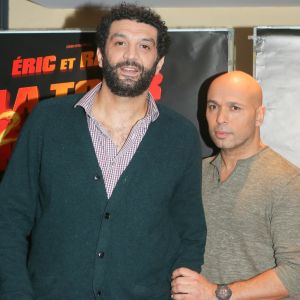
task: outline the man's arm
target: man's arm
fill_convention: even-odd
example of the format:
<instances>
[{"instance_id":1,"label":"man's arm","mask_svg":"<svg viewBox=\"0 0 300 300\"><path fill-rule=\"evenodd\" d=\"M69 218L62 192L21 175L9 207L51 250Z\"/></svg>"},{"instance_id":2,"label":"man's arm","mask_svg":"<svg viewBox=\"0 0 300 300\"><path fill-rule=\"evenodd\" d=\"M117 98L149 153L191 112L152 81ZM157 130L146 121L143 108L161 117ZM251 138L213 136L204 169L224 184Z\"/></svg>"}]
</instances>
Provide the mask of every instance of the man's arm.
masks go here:
<instances>
[{"instance_id":1,"label":"man's arm","mask_svg":"<svg viewBox=\"0 0 300 300\"><path fill-rule=\"evenodd\" d=\"M300 175L298 170L298 175L294 176L290 176L289 181L283 186L279 187L273 191L279 195L277 199L273 204L272 208L271 233L273 242L274 256L276 264L276 268L274 270L281 281L289 292L290 297L294 297L300 300L300 220Z\"/></svg>"},{"instance_id":2,"label":"man's arm","mask_svg":"<svg viewBox=\"0 0 300 300\"><path fill-rule=\"evenodd\" d=\"M288 296L298 298L300 297L300 219L299 213L300 207L300 176L294 176L283 189L275 193L282 195L274 203L272 208L271 233L274 246L274 258L277 266L247 280L234 282L227 284L232 291L232 295L230 299L281 299ZM183 299L197 300L202 299L216 299L215 294L216 284L210 282L202 275L184 268L181 268L174 271L172 285L173 298L178 300Z\"/></svg>"},{"instance_id":3,"label":"man's arm","mask_svg":"<svg viewBox=\"0 0 300 300\"><path fill-rule=\"evenodd\" d=\"M190 150L186 152L186 157L180 157L181 160L185 159L185 170L174 192L171 207L171 215L176 229L179 234L181 241L181 247L179 255L173 266L172 271L179 267L186 267L200 272L203 259L206 237L206 226L201 196L201 154L199 136L197 131L194 127L192 131L189 135L189 139L182 141L184 147Z\"/></svg>"},{"instance_id":4,"label":"man's arm","mask_svg":"<svg viewBox=\"0 0 300 300\"><path fill-rule=\"evenodd\" d=\"M230 299L281 299L288 296L298 298L300 297L300 236L299 232L300 228L300 217L299 213L300 209L300 175L293 177L284 188L280 186L280 191L275 191L279 196L272 206L271 233L274 246L274 258L277 266L245 281L237 281L228 285L232 291L232 295ZM202 275L184 268L180 268L173 273L172 290L174 299L178 300L185 299L195 300L204 299L216 299L214 292L216 288L216 284L210 282ZM179 293L188 293L186 294L177 294Z\"/></svg>"},{"instance_id":5,"label":"man's arm","mask_svg":"<svg viewBox=\"0 0 300 300\"><path fill-rule=\"evenodd\" d=\"M37 181L39 165L38 157L37 144L38 137L32 122L31 114L20 135L15 149L0 186L0 299L7 300L13 300L17 299L28 300L34 299L31 283L27 268L28 248L28 242L34 222L37 199Z\"/></svg>"},{"instance_id":6,"label":"man's arm","mask_svg":"<svg viewBox=\"0 0 300 300\"><path fill-rule=\"evenodd\" d=\"M256 299L260 300L267 299L272 300L284 298L288 296L288 292L276 273L275 270L270 269L248 280L236 282L227 285L233 291L230 300ZM173 272L172 281L172 298L176 300L193 300L206 299L217 300L215 293L217 285L208 281L203 275L185 268L179 268Z\"/></svg>"}]
</instances>

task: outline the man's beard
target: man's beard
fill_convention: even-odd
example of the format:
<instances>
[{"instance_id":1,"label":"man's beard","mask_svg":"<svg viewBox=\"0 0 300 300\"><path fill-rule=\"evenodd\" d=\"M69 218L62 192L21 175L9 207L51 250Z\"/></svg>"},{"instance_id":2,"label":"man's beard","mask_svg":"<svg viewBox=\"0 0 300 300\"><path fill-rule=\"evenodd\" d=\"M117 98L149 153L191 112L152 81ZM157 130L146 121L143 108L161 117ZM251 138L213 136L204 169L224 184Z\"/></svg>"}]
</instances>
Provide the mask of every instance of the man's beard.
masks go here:
<instances>
[{"instance_id":1,"label":"man's beard","mask_svg":"<svg viewBox=\"0 0 300 300\"><path fill-rule=\"evenodd\" d=\"M155 74L158 61L156 61L150 69L146 69L141 65L135 62L136 61L129 60L113 65L110 64L106 56L103 56L103 60L102 73L106 83L109 88L113 94L123 97L135 97L140 95L146 91L149 87L152 80ZM126 66L133 66L137 68L140 73L139 79L135 80L129 78L123 79L119 79L117 69L121 67Z\"/></svg>"}]
</instances>

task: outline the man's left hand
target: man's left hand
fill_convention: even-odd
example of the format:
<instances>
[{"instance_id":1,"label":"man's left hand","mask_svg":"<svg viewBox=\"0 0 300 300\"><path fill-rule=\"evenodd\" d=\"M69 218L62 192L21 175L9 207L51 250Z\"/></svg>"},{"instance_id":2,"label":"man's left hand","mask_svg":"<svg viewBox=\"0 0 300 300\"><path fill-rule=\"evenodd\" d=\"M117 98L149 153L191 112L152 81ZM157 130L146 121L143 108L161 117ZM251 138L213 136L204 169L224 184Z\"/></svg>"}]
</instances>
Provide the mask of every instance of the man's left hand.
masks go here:
<instances>
[{"instance_id":1,"label":"man's left hand","mask_svg":"<svg viewBox=\"0 0 300 300\"><path fill-rule=\"evenodd\" d=\"M172 289L172 296L171 294L172 299L179 300L216 300L215 292L217 285L210 282L202 275L196 272L186 268L178 268L173 272L171 285Z\"/></svg>"}]
</instances>

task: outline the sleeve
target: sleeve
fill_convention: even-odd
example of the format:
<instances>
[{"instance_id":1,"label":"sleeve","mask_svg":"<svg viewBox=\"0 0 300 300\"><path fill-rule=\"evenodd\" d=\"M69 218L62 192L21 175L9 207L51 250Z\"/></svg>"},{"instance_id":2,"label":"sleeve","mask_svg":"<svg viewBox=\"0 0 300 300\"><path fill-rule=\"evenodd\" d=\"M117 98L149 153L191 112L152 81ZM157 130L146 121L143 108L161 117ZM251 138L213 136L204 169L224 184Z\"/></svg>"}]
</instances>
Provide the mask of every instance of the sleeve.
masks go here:
<instances>
[{"instance_id":1,"label":"sleeve","mask_svg":"<svg viewBox=\"0 0 300 300\"><path fill-rule=\"evenodd\" d=\"M181 249L180 254L173 266L173 270L180 267L184 267L189 268L200 273L203 260L206 237L206 224L205 220L201 194L201 184L202 162L199 135L196 129L195 130L192 140L192 142L183 146L190 147L187 154L185 171L182 176L180 181L174 193L172 212L173 221L181 238Z\"/></svg>"},{"instance_id":2,"label":"sleeve","mask_svg":"<svg viewBox=\"0 0 300 300\"><path fill-rule=\"evenodd\" d=\"M280 279L289 292L289 296L299 298L300 294L300 284L299 286L300 278L300 176L298 175L291 180L286 186L281 194L281 198L274 204L273 208L271 226L271 233L273 237L275 256L276 264L277 266L275 270Z\"/></svg>"},{"instance_id":3,"label":"sleeve","mask_svg":"<svg viewBox=\"0 0 300 300\"><path fill-rule=\"evenodd\" d=\"M39 141L39 136L36 130L38 126L35 122L35 115L39 113L36 111L31 113L24 126L20 135L6 171L0 185L0 299L5 300L13 300L17 299L28 300L33 300L33 292L27 268L28 243L34 222L38 193L39 153L38 155Z\"/></svg>"}]
</instances>

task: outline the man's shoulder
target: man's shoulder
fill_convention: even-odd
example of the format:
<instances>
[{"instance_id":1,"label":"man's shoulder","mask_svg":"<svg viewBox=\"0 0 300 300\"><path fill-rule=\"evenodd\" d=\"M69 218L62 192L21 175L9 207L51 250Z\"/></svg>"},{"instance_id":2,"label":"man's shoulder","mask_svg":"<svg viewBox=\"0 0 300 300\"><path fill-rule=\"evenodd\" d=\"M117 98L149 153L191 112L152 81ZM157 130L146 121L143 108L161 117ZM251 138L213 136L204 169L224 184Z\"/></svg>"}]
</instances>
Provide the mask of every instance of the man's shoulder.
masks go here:
<instances>
[{"instance_id":1,"label":"man's shoulder","mask_svg":"<svg viewBox=\"0 0 300 300\"><path fill-rule=\"evenodd\" d=\"M299 176L300 174L300 169L291 162L289 161L276 151L270 147L268 147L262 154L259 158L259 161L258 161L261 166L261 168L265 168L271 172L274 176L286 176L290 177Z\"/></svg>"},{"instance_id":2,"label":"man's shoulder","mask_svg":"<svg viewBox=\"0 0 300 300\"><path fill-rule=\"evenodd\" d=\"M75 95L68 95L68 96L45 99L39 102L34 108L26 120L24 128L30 128L36 130L40 130L43 128L52 128L56 124L62 123L67 120L72 123L74 121L73 119L76 115L74 112L76 111L74 107L79 100L83 95L73 94Z\"/></svg>"},{"instance_id":3,"label":"man's shoulder","mask_svg":"<svg viewBox=\"0 0 300 300\"><path fill-rule=\"evenodd\" d=\"M161 103L157 103L157 105L160 115L160 119L162 122L170 124L173 128L177 130L181 128L185 130L185 129L196 130L196 128L192 121L187 118L181 114Z\"/></svg>"},{"instance_id":4,"label":"man's shoulder","mask_svg":"<svg viewBox=\"0 0 300 300\"><path fill-rule=\"evenodd\" d=\"M198 130L191 120L188 119L179 113L176 112L162 104L157 104L159 112L159 118L150 125L148 138L156 142L159 141L165 145L169 149L176 152L181 151L188 153L196 151L199 153L199 157L201 156L200 135Z\"/></svg>"},{"instance_id":5,"label":"man's shoulder","mask_svg":"<svg viewBox=\"0 0 300 300\"><path fill-rule=\"evenodd\" d=\"M44 111L48 109L55 109L59 110L65 108L70 108L74 107L77 102L81 99L83 95L81 94L71 94L71 95L56 97L49 98L41 101L37 106L37 109L41 110L39 111Z\"/></svg>"},{"instance_id":6,"label":"man's shoulder","mask_svg":"<svg viewBox=\"0 0 300 300\"><path fill-rule=\"evenodd\" d=\"M278 153L269 147L268 147L263 150L255 157L251 160L247 170L249 183L258 188L261 188L261 191L268 191L276 198L280 198L282 195L282 193L286 193L287 189L295 184L300 184L300 172L299 168L294 165Z\"/></svg>"},{"instance_id":7,"label":"man's shoulder","mask_svg":"<svg viewBox=\"0 0 300 300\"><path fill-rule=\"evenodd\" d=\"M71 95L59 97L55 97L42 100L36 105L32 111L29 116L29 122L50 122L50 121L62 119L68 115L68 112L73 113L75 105L83 95L75 94Z\"/></svg>"}]
</instances>

